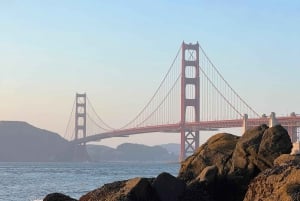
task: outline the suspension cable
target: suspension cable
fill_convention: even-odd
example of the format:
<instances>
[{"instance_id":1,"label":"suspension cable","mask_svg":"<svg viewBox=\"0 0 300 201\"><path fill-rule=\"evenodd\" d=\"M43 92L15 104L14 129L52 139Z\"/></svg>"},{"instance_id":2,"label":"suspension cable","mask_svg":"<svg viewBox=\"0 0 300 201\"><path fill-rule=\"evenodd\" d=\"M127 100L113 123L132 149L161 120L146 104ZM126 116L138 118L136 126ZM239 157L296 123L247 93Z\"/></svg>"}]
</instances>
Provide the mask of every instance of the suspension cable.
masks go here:
<instances>
[{"instance_id":1,"label":"suspension cable","mask_svg":"<svg viewBox=\"0 0 300 201\"><path fill-rule=\"evenodd\" d=\"M153 100L161 88L163 84L168 76L170 72L173 68L177 58L178 58L178 56L181 50L181 45L179 49L180 50L178 50L176 55L172 62L172 63L163 79L160 84L159 86L151 98L148 102L138 114L130 121L126 124L119 129L123 129L127 127L131 124L143 113Z\"/></svg>"},{"instance_id":2,"label":"suspension cable","mask_svg":"<svg viewBox=\"0 0 300 201\"><path fill-rule=\"evenodd\" d=\"M73 115L72 115L74 111L75 105L76 100L74 98L74 100L71 113L70 113L68 122L67 126L65 130L64 136L62 136L66 139L67 132L69 128L71 121Z\"/></svg>"},{"instance_id":3,"label":"suspension cable","mask_svg":"<svg viewBox=\"0 0 300 201\"><path fill-rule=\"evenodd\" d=\"M146 118L140 123L136 125L138 126L142 124L146 121L156 112L169 96L175 87L178 82L178 81L181 76L181 73L177 78L175 82L171 88L163 99L153 112Z\"/></svg>"},{"instance_id":4,"label":"suspension cable","mask_svg":"<svg viewBox=\"0 0 300 201\"><path fill-rule=\"evenodd\" d=\"M238 94L229 84L221 74L219 71L207 55L203 48L202 49L201 45L199 45L201 51L206 58L212 66L213 68L225 83L236 96L245 104L248 108L249 109L258 117L259 117L261 116L245 102Z\"/></svg>"},{"instance_id":5,"label":"suspension cable","mask_svg":"<svg viewBox=\"0 0 300 201\"><path fill-rule=\"evenodd\" d=\"M226 98L222 92L218 89L212 81L203 70L201 67L200 70L204 75L207 79L211 85L222 97L230 106L231 108L235 110L236 114L237 113L242 117L243 115L232 105L228 99L226 99Z\"/></svg>"},{"instance_id":6,"label":"suspension cable","mask_svg":"<svg viewBox=\"0 0 300 201\"><path fill-rule=\"evenodd\" d=\"M87 112L87 116L89 120L90 120L99 128L106 131L108 131L110 130L101 126L93 119L92 118Z\"/></svg>"},{"instance_id":7,"label":"suspension cable","mask_svg":"<svg viewBox=\"0 0 300 201\"><path fill-rule=\"evenodd\" d=\"M91 102L88 97L87 98L89 105L91 105L91 107L93 111L96 115L96 117L100 120L103 125L104 123L104 127L105 126L109 129L104 129L107 130L114 130L114 128L113 128L106 123L105 122L102 118L99 117L101 116L99 116L91 103Z\"/></svg>"}]
</instances>

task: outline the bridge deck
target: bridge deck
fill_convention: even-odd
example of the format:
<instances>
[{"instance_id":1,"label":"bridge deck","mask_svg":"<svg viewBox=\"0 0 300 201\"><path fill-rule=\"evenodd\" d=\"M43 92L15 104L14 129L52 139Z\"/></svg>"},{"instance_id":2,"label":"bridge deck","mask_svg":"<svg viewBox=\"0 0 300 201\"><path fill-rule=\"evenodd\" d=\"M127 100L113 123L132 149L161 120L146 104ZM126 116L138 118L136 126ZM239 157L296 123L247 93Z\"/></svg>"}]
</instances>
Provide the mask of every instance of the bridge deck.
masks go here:
<instances>
[{"instance_id":1,"label":"bridge deck","mask_svg":"<svg viewBox=\"0 0 300 201\"><path fill-rule=\"evenodd\" d=\"M97 134L83 138L71 141L77 144L89 142L94 141L99 141L102 139L116 137L127 137L130 135L140 134L147 133L164 132L171 133L179 133L181 129L181 123L174 124L158 125L152 126L132 128L119 130L114 130L107 132ZM225 120L217 121L195 122L186 122L184 126L185 130L190 130L194 131L201 130L216 130L222 128L228 128L243 127L243 119L237 119L235 120ZM291 126L300 127L300 116L290 116L288 117L278 117L277 120L281 125L286 127ZM247 127L251 127L263 124L267 124L268 126L269 120L266 116L265 118L249 119L247 121Z\"/></svg>"}]
</instances>

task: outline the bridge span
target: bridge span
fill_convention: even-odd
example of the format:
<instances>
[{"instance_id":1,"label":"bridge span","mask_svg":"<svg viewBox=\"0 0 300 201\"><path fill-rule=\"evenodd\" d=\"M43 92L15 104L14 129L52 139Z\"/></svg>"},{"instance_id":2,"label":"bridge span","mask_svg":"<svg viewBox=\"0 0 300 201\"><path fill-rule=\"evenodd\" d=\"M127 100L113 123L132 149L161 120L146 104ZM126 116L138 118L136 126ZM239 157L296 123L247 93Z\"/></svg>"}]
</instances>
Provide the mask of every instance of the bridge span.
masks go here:
<instances>
[{"instance_id":1,"label":"bridge span","mask_svg":"<svg viewBox=\"0 0 300 201\"><path fill-rule=\"evenodd\" d=\"M271 127L279 124L286 128L286 129L294 135L290 135L292 141L297 141L297 133L299 136L299 131L295 130L299 127L300 129L300 116L283 116L275 118L275 120L271 113L270 117L263 117L255 119L247 119L247 118L235 120L212 121L202 122L194 122L186 123L187 132L190 131L217 131L223 128L233 128L242 127L244 132L245 131L250 128L263 124L265 124ZM91 135L84 138L74 139L71 143L80 144L96 141L104 139L116 137L128 137L132 135L147 133L153 133L157 132L164 133L180 133L181 129L180 123L175 124L159 125L126 129L118 129L107 132L96 134Z\"/></svg>"},{"instance_id":2,"label":"bridge span","mask_svg":"<svg viewBox=\"0 0 300 201\"><path fill-rule=\"evenodd\" d=\"M75 99L67 128L71 131L69 135L65 134L73 143L85 145L86 143L114 137L125 137L138 134L159 132L162 133L180 133L180 141L181 147L180 160L182 160L195 151L199 146L199 136L201 131L217 130L221 128L232 128L241 127L245 130L252 127L262 124L266 124L270 126L280 124L287 128L292 141L294 142L299 140L300 117L293 113L289 116L283 117L276 117L274 112L268 117L260 115L232 88L212 62L203 49L198 43L192 44L183 42L180 47L167 72L153 95L137 115L126 124L119 128L114 128L107 124L98 114L92 105L86 94L77 94ZM72 127L70 122L75 122ZM74 117L73 121L70 120Z\"/></svg>"}]
</instances>

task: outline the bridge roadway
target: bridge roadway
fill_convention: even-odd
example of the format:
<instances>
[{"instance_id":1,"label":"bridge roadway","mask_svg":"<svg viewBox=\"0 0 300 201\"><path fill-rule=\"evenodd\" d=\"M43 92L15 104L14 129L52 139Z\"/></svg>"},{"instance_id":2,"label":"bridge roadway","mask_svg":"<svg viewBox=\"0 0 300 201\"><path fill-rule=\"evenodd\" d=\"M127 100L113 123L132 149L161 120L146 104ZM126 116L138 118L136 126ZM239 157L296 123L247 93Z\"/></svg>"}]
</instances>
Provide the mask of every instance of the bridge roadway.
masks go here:
<instances>
[{"instance_id":1,"label":"bridge roadway","mask_svg":"<svg viewBox=\"0 0 300 201\"><path fill-rule=\"evenodd\" d=\"M130 135L140 134L147 133L164 132L169 133L179 133L181 129L181 123L174 124L158 125L153 126L139 127L126 129L114 130L102 133L96 134L75 140L71 141L73 143L78 144L90 142L95 141L99 141L103 139L115 137L127 137ZM245 127L244 119L236 119L234 120L208 121L204 122L186 122L184 126L185 130L190 131L195 131L199 130L206 131L215 131L221 128L228 128ZM278 117L276 118L279 123L280 124L288 129L291 128L300 127L300 116L287 116L285 117ZM265 124L269 125L269 117L263 117L261 118L246 119L246 128L245 129L253 127L258 125Z\"/></svg>"}]
</instances>

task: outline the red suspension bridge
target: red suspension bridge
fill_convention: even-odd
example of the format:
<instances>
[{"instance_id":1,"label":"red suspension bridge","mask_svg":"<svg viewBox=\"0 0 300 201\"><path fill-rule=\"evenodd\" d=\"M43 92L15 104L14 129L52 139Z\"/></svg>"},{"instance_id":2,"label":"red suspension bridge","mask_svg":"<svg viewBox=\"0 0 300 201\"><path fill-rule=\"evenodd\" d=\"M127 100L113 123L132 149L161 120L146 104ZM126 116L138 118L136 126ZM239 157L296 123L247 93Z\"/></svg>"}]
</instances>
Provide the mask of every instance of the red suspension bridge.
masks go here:
<instances>
[{"instance_id":1,"label":"red suspension bridge","mask_svg":"<svg viewBox=\"0 0 300 201\"><path fill-rule=\"evenodd\" d=\"M194 152L199 146L199 137L200 131L211 130L216 130L222 128L226 128L243 127L244 130L262 124L267 124L270 126L280 124L286 127L293 142L298 140L299 136L300 121L300 117L293 113L289 116L285 117L275 117L275 113L271 113L270 117L260 115L243 100L224 78L217 69L199 44L187 44L183 42L167 72L154 94L137 115L126 124L119 128L113 128L106 123L95 110L86 94L77 94L73 106L66 132L64 137L73 141L73 143L80 144L84 146L87 142L96 141L107 138L118 137L125 137L136 134L159 132L180 133L181 137L181 148L180 159L182 160L188 155Z\"/></svg>"}]
</instances>

